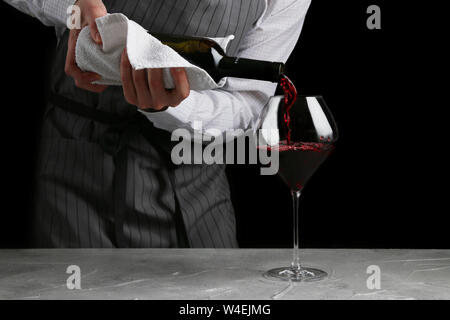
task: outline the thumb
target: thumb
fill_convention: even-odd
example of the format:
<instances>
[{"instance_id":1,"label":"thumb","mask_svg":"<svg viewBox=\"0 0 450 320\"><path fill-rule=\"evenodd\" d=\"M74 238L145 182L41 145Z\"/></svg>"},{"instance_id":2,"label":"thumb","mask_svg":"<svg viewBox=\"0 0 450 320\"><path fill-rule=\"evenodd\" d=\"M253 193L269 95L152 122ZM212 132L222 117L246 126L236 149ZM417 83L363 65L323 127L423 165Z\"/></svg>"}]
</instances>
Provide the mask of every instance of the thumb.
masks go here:
<instances>
[{"instance_id":1,"label":"thumb","mask_svg":"<svg viewBox=\"0 0 450 320\"><path fill-rule=\"evenodd\" d=\"M102 43L102 41L101 36L98 30L97 25L94 19L89 25L91 36L95 43L99 44L100 46Z\"/></svg>"},{"instance_id":2,"label":"thumb","mask_svg":"<svg viewBox=\"0 0 450 320\"><path fill-rule=\"evenodd\" d=\"M103 1L99 1L96 5L89 7L86 12L87 20L89 26L92 39L98 44L100 45L102 44L102 40L96 24L96 19L104 16L107 15L107 11L105 7L102 2Z\"/></svg>"}]
</instances>

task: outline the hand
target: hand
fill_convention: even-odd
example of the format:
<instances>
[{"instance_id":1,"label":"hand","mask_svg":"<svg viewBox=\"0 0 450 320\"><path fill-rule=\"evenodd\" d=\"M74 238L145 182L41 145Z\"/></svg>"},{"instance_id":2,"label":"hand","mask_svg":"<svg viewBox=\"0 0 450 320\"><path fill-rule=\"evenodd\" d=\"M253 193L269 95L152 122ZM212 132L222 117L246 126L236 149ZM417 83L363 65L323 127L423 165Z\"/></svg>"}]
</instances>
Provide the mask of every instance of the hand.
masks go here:
<instances>
[{"instance_id":1,"label":"hand","mask_svg":"<svg viewBox=\"0 0 450 320\"><path fill-rule=\"evenodd\" d=\"M189 96L190 88L186 73L184 68L174 68L170 69L175 85L175 89L168 90L164 88L162 69L150 69L134 70L130 63L125 49L122 55L120 69L124 95L127 102L143 110L150 109L156 111L160 111L164 110L168 107L176 107L185 99Z\"/></svg>"},{"instance_id":2,"label":"hand","mask_svg":"<svg viewBox=\"0 0 450 320\"><path fill-rule=\"evenodd\" d=\"M74 78L76 86L83 89L94 92L99 93L105 90L108 86L92 84L93 81L101 80L101 76L92 72L83 72L77 65L75 59L75 50L76 44L80 30L71 30L70 32L68 44L68 50L66 58L65 69L66 74ZM107 15L107 11L102 1L100 0L79 0L74 4L80 7L81 11L81 27L89 26L92 39L99 45L103 44L94 19Z\"/></svg>"}]
</instances>

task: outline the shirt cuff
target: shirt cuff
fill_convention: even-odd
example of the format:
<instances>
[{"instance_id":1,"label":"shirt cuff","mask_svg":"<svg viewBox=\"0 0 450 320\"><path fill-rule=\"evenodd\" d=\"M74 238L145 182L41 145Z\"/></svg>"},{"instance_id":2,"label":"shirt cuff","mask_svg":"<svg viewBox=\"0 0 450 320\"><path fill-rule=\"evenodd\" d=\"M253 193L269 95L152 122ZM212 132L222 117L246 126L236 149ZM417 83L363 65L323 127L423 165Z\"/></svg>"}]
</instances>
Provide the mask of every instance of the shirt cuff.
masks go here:
<instances>
[{"instance_id":1,"label":"shirt cuff","mask_svg":"<svg viewBox=\"0 0 450 320\"><path fill-rule=\"evenodd\" d=\"M44 15L62 26L66 26L67 24L68 13L67 12L69 6L73 5L77 0L46 0L44 2L43 9Z\"/></svg>"},{"instance_id":2,"label":"shirt cuff","mask_svg":"<svg viewBox=\"0 0 450 320\"><path fill-rule=\"evenodd\" d=\"M179 128L189 128L189 122L192 111L192 104L191 100L194 99L192 90L190 96L183 101L179 106L175 107L168 107L166 110L158 112L148 112L144 110L138 110L147 117L148 120L152 122L155 127L168 131L172 131Z\"/></svg>"}]
</instances>

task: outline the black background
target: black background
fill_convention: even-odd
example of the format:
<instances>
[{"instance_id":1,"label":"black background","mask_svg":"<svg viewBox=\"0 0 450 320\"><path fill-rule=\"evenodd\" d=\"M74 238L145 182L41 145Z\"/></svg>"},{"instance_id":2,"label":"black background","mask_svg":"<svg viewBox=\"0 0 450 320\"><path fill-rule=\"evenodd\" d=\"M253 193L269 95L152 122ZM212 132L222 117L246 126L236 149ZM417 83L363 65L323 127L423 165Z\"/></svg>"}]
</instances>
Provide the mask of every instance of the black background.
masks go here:
<instances>
[{"instance_id":1,"label":"black background","mask_svg":"<svg viewBox=\"0 0 450 320\"><path fill-rule=\"evenodd\" d=\"M440 28L437 13L444 9L413 1L329 1L313 0L298 44L288 63L289 75L295 82L301 94L323 95L338 122L341 135L335 152L310 181L304 191L301 206L301 247L427 248L450 248L446 218L448 214L447 196L446 145L444 114L448 106L444 85L449 83L447 68L448 52L444 47L448 35ZM0 247L28 247L29 222L31 215L34 170L40 123L46 96L48 79L55 39L53 30L1 2L2 76L2 91L0 136L2 140L0 210ZM242 247L287 247L291 245L292 223L290 193L277 176L259 176L259 168L252 166L230 166L228 170L238 225L238 237ZM382 12L382 30L367 30L367 7L372 4L380 5Z\"/></svg>"}]
</instances>

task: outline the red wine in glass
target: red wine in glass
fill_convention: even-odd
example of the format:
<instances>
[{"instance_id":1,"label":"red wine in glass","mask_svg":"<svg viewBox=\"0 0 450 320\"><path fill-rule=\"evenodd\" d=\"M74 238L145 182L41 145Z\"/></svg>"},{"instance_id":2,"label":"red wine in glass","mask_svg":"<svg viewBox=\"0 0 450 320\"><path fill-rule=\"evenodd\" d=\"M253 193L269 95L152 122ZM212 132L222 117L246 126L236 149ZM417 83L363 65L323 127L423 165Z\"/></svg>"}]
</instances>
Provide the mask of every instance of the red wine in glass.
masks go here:
<instances>
[{"instance_id":1,"label":"red wine in glass","mask_svg":"<svg viewBox=\"0 0 450 320\"><path fill-rule=\"evenodd\" d=\"M298 96L293 83L286 77L282 77L280 83L284 91L284 97L277 96L272 98L262 116L259 126L264 136L264 129L277 129L278 135L276 139L270 134L270 139L263 138L258 141L258 148L266 148L279 154L279 175L290 189L293 201L293 228L294 242L292 266L272 269L266 272L264 276L269 279L291 281L316 281L326 277L327 273L317 268L305 267L300 263L299 252L299 200L302 191L308 181L333 150L338 134L336 123L322 96Z\"/></svg>"},{"instance_id":2,"label":"red wine in glass","mask_svg":"<svg viewBox=\"0 0 450 320\"><path fill-rule=\"evenodd\" d=\"M285 139L278 146L270 148L279 152L279 174L283 180L292 191L301 191L311 177L314 173L326 159L330 154L334 148L333 145L326 143L304 142L296 142L289 144Z\"/></svg>"}]
</instances>

